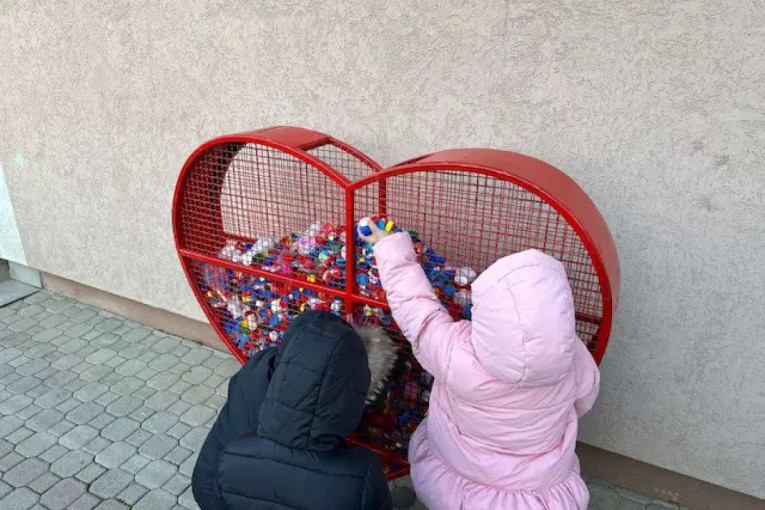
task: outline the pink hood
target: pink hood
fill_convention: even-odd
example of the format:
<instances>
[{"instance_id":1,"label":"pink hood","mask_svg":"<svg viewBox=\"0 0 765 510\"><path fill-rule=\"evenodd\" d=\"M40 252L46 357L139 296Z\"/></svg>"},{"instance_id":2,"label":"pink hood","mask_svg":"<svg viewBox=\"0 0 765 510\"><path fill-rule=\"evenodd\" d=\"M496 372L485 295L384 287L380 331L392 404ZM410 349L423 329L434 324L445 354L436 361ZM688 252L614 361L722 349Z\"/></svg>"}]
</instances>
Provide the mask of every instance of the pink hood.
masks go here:
<instances>
[{"instance_id":1,"label":"pink hood","mask_svg":"<svg viewBox=\"0 0 765 510\"><path fill-rule=\"evenodd\" d=\"M575 332L573 299L563 266L553 258L531 249L498 260L473 283L473 321L454 322L438 301L413 252L410 239L405 233L384 238L374 247L381 278L397 323L411 343L416 357L434 377L429 414L410 442L411 477L421 499L432 509L501 509L540 510L544 508L578 510L587 508L588 492L579 475L578 461L574 451L579 417L590 408L597 396L599 377L596 365Z\"/></svg>"}]
</instances>

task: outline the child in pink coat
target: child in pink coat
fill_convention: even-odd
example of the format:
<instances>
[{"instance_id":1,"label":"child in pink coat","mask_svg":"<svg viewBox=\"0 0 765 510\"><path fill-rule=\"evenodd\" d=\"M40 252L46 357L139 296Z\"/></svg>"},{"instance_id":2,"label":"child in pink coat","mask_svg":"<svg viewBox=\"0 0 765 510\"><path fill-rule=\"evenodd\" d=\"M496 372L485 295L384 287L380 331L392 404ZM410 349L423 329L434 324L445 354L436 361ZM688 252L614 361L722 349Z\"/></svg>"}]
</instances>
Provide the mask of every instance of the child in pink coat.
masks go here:
<instances>
[{"instance_id":1,"label":"child in pink coat","mask_svg":"<svg viewBox=\"0 0 765 510\"><path fill-rule=\"evenodd\" d=\"M579 418L591 408L599 390L599 372L589 352L576 335L572 293L563 266L553 258L533 249L501 258L483 272L472 284L472 321L454 322L436 297L416 257L410 237L406 233L388 234L368 221L373 234L361 237L374 244L374 253L393 316L412 345L417 361L434 376L429 412L412 437L409 448L412 481L420 500L432 510L585 510L590 496L581 476L575 450Z\"/></svg>"}]
</instances>

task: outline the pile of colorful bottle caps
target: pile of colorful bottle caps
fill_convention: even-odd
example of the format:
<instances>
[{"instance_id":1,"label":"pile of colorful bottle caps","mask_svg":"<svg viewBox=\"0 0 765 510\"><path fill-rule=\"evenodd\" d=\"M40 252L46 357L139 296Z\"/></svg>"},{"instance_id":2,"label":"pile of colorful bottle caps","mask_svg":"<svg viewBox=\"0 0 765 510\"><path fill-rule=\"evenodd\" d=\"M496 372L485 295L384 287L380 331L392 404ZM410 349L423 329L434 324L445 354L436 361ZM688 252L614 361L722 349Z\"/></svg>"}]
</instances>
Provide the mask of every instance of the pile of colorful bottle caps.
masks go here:
<instances>
[{"instance_id":1,"label":"pile of colorful bottle caps","mask_svg":"<svg viewBox=\"0 0 765 510\"><path fill-rule=\"evenodd\" d=\"M344 317L350 316L356 323L379 325L386 328L393 328L391 314L387 309L364 306L348 312L341 298L300 286L301 281L341 290L346 288L346 248L347 234L343 226L313 224L300 234L294 234L277 239L269 237L262 237L251 242L229 241L218 255L222 259L290 278L293 283L282 283L276 279L249 275L244 272L210 264L203 264L201 287L212 307L218 311L222 327L235 345L248 357L260 350L279 343L290 321L300 313L309 309L323 309ZM471 307L469 286L476 276L475 270L468 268L454 269L447 265L446 259L424 244L415 231L410 232L419 260L439 299L456 319L469 319ZM356 293L384 301L385 293L381 285L371 246L353 233ZM389 230L400 231L392 223L374 218L380 226Z\"/></svg>"}]
</instances>

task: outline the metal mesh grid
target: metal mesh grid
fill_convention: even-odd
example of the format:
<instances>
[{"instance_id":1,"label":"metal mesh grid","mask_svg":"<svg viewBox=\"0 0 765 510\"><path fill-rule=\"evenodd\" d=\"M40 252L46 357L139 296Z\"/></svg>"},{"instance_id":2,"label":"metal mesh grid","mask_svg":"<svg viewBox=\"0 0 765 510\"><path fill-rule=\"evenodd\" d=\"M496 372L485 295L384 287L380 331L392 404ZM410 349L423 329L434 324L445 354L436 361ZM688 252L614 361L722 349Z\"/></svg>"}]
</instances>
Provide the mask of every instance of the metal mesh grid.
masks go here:
<instances>
[{"instance_id":1,"label":"metal mesh grid","mask_svg":"<svg viewBox=\"0 0 765 510\"><path fill-rule=\"evenodd\" d=\"M338 171L351 181L358 180L374 172L374 169L365 162L346 150L334 144L325 144L307 151L307 152L325 162Z\"/></svg>"},{"instance_id":2,"label":"metal mesh grid","mask_svg":"<svg viewBox=\"0 0 765 510\"><path fill-rule=\"evenodd\" d=\"M181 232L182 246L187 249L214 256L232 239L252 242L265 237L276 241L283 236L302 232L312 223L311 218L322 218L324 222L344 224L344 192L331 179L298 158L270 147L252 144L240 145L230 144L212 148L200 157L188 173L183 195L181 217ZM323 196L321 200L316 199L317 194Z\"/></svg>"},{"instance_id":3,"label":"metal mesh grid","mask_svg":"<svg viewBox=\"0 0 765 510\"><path fill-rule=\"evenodd\" d=\"M512 183L481 174L459 171L409 173L387 178L385 184L384 213L405 230L415 231L423 249L430 249L438 262L425 271L434 282L434 272L447 268L471 268L478 274L500 257L524 250L534 248L553 256L564 264L572 287L577 315L577 333L592 351L595 346L595 338L602 315L602 299L598 277L586 248L574 230L554 208L537 196ZM376 213L380 206L377 202L379 196L378 185L357 189L355 197L357 205L354 213L358 219ZM455 285L456 289L447 289L448 297L437 292L447 308L464 306L466 295L459 293L460 286ZM356 291L370 296L356 281ZM428 263L428 257L420 255L421 262ZM357 250L357 258L365 255Z\"/></svg>"}]
</instances>

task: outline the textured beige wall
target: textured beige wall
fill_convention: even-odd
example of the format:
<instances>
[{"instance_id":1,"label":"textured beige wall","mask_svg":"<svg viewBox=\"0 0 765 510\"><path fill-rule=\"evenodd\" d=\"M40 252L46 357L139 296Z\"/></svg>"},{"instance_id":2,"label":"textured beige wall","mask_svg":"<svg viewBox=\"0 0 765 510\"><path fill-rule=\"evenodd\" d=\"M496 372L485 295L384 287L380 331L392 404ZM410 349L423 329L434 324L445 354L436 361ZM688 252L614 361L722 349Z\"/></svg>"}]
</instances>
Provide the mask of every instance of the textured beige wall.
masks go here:
<instances>
[{"instance_id":1,"label":"textured beige wall","mask_svg":"<svg viewBox=\"0 0 765 510\"><path fill-rule=\"evenodd\" d=\"M459 146L493 146L535 155L567 171L592 195L615 233L623 264L622 307L603 368L603 392L595 411L584 422L582 438L592 444L752 494L765 497L765 313L765 216L763 209L765 142L765 6L761 0L612 1L354 2L348 0L111 2L44 0L0 3L0 113L0 160L7 175L29 265L191 317L200 317L175 257L169 220L174 182L185 157L202 141L218 134L277 124L297 124L325 131L354 143L386 165L431 150ZM16 166L15 154L23 154L25 167Z\"/></svg>"}]
</instances>

